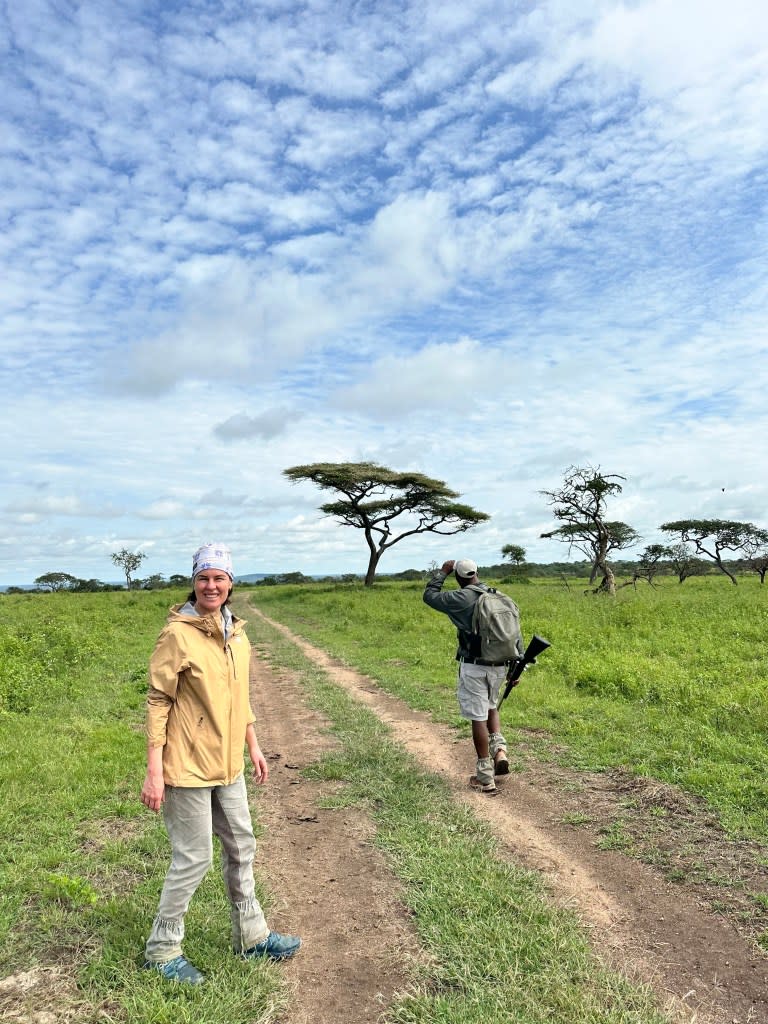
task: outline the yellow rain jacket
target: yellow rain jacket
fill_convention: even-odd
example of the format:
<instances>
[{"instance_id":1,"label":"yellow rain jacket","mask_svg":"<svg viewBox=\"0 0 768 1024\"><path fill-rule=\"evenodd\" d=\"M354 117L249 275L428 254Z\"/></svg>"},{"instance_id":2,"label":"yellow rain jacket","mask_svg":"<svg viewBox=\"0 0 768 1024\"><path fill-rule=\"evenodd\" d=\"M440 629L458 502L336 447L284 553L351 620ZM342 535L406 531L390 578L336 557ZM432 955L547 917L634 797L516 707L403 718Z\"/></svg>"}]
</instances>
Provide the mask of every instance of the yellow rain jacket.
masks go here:
<instances>
[{"instance_id":1,"label":"yellow rain jacket","mask_svg":"<svg viewBox=\"0 0 768 1024\"><path fill-rule=\"evenodd\" d=\"M249 702L250 644L244 631L245 621L233 616L229 640L225 642L220 613L201 616L180 613L181 604L172 608L150 659L146 722L149 745L163 748L163 772L166 785L181 787L200 787L231 784L243 771L246 726L256 720Z\"/></svg>"}]
</instances>

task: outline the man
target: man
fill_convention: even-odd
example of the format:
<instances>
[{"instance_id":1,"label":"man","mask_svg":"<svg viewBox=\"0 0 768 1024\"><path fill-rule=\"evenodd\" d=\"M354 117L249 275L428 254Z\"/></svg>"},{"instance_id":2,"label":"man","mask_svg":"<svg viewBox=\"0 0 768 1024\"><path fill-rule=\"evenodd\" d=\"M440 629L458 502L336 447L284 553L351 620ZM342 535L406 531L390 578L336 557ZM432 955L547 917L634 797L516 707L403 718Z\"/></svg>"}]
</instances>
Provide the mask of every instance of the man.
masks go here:
<instances>
[{"instance_id":1,"label":"man","mask_svg":"<svg viewBox=\"0 0 768 1024\"><path fill-rule=\"evenodd\" d=\"M492 664L479 659L479 636L471 631L475 603L482 592L491 589L478 579L476 563L468 559L446 561L427 583L423 596L424 602L436 610L445 613L457 629L459 647L455 658L460 662L459 668L457 696L462 717L472 722L472 737L477 757L476 774L470 778L470 785L480 792L490 795L497 794L495 775L506 775L509 771L506 741L500 730L500 717L497 708L500 689L506 675L506 663ZM453 571L459 586L458 590L442 591L445 580ZM523 653L522 636L518 635L516 641L519 654Z\"/></svg>"}]
</instances>

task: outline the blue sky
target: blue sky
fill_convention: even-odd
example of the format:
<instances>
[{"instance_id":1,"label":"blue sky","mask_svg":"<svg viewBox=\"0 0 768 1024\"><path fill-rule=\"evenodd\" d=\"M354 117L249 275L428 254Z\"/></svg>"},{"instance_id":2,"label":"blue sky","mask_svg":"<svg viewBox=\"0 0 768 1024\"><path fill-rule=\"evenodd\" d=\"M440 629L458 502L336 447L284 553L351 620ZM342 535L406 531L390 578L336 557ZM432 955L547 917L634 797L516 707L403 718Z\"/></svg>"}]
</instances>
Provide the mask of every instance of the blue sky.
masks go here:
<instances>
[{"instance_id":1,"label":"blue sky","mask_svg":"<svg viewBox=\"0 0 768 1024\"><path fill-rule=\"evenodd\" d=\"M567 549L540 536L553 522L542 491L556 488L568 466L590 464L627 478L610 511L653 544L666 520L691 517L735 518L768 526L765 391L768 333L768 7L753 0L472 2L196 2L0 3L0 204L3 475L0 584L26 583L48 570L112 580L111 552L123 547L147 553L141 574L187 572L199 543L222 538L233 546L236 571L363 572L366 561L362 536L318 514L322 492L284 479L285 467L317 461L371 461L440 478L492 519L463 537L408 539L384 556L382 572L465 556L495 563L505 542L522 544L531 560L560 560Z\"/></svg>"}]
</instances>

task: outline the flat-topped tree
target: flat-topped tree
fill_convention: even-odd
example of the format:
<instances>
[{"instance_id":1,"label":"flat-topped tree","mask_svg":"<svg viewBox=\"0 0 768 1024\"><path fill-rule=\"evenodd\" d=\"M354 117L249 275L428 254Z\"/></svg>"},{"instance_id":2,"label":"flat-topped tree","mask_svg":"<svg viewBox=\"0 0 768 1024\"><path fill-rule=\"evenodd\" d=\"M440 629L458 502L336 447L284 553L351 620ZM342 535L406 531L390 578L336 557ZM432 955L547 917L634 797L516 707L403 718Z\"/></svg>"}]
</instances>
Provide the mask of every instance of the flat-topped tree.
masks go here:
<instances>
[{"instance_id":1,"label":"flat-topped tree","mask_svg":"<svg viewBox=\"0 0 768 1024\"><path fill-rule=\"evenodd\" d=\"M517 568L521 567L524 563L526 558L526 549L519 545L510 543L503 546L501 550L502 556L512 562L513 566Z\"/></svg>"},{"instance_id":2,"label":"flat-topped tree","mask_svg":"<svg viewBox=\"0 0 768 1024\"><path fill-rule=\"evenodd\" d=\"M669 556L670 550L666 545L655 543L646 546L639 558L637 567L633 579L646 579L650 586L654 586L654 578L660 570L662 565L663 560Z\"/></svg>"},{"instance_id":3,"label":"flat-topped tree","mask_svg":"<svg viewBox=\"0 0 768 1024\"><path fill-rule=\"evenodd\" d=\"M460 495L448 488L445 483L416 472L397 472L374 463L318 463L291 467L282 472L293 482L310 481L322 489L337 492L340 498L319 506L322 512L339 520L341 524L363 530L370 557L364 582L367 587L373 584L378 564L384 552L407 537L427 532L448 535L464 532L481 522L488 520L489 516L455 500ZM399 532L394 532L395 520L401 520L397 525Z\"/></svg>"},{"instance_id":4,"label":"flat-topped tree","mask_svg":"<svg viewBox=\"0 0 768 1024\"><path fill-rule=\"evenodd\" d=\"M735 575L726 566L722 557L725 552L737 554L763 546L768 533L749 522L744 522L716 519L688 519L661 524L660 530L666 533L677 535L681 543L693 545L696 552L710 559L736 586L737 582Z\"/></svg>"},{"instance_id":5,"label":"flat-topped tree","mask_svg":"<svg viewBox=\"0 0 768 1024\"><path fill-rule=\"evenodd\" d=\"M53 592L70 589L78 582L76 577L70 574L63 572L50 572L37 577L33 582L38 586L47 589Z\"/></svg>"},{"instance_id":6,"label":"flat-topped tree","mask_svg":"<svg viewBox=\"0 0 768 1024\"><path fill-rule=\"evenodd\" d=\"M626 479L616 474L602 474L600 468L571 466L565 473L563 484L558 490L540 492L548 498L555 518L563 524L554 530L540 535L544 538L556 538L583 552L592 562L590 583L594 583L598 573L602 573L602 581L597 589L614 595L616 590L614 574L606 558L611 551L624 549L637 543L641 536L626 523L606 520L608 499L622 492L622 485L617 481Z\"/></svg>"}]
</instances>

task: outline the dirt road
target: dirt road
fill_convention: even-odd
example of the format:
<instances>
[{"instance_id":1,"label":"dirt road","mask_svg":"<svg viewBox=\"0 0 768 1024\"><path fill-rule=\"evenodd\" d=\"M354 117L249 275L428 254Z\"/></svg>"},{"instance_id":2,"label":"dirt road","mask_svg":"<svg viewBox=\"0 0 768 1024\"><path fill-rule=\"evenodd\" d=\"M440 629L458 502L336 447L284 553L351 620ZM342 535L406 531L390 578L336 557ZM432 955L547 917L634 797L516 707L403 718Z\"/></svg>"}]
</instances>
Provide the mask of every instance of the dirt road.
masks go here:
<instances>
[{"instance_id":1,"label":"dirt road","mask_svg":"<svg viewBox=\"0 0 768 1024\"><path fill-rule=\"evenodd\" d=\"M588 776L527 759L524 771L504 778L500 796L491 799L469 791L466 781L474 766L470 743L410 708L278 624L272 623L335 681L382 719L402 746L418 757L423 767L446 778L456 797L490 824L507 857L542 874L555 900L574 909L591 932L594 945L607 962L635 978L652 984L673 1013L691 1024L768 1024L768 962L750 939L756 925L735 925L751 888L768 889L758 849L727 842L701 806L669 788L616 774ZM294 987L291 1011L284 1024L361 1024L375 1021L394 993L407 984L408 964L420 953L386 864L369 841L372 829L365 815L354 809L324 809L318 802L332 791L332 784L307 781L299 772L331 744L319 715L307 707L300 687L285 672L278 674L255 654L252 666L253 705L260 722L260 743L270 763L271 781L255 798L266 833L260 841L260 870L281 902L269 912L272 927L302 933L305 948L285 973ZM620 852L598 848L598 838L618 816L631 831L638 849L651 840L665 873ZM711 870L698 875L688 867L703 858ZM668 881L670 862L684 880ZM249 607L250 619L261 614Z\"/></svg>"}]
</instances>

